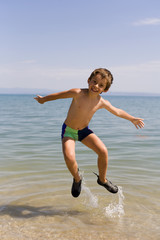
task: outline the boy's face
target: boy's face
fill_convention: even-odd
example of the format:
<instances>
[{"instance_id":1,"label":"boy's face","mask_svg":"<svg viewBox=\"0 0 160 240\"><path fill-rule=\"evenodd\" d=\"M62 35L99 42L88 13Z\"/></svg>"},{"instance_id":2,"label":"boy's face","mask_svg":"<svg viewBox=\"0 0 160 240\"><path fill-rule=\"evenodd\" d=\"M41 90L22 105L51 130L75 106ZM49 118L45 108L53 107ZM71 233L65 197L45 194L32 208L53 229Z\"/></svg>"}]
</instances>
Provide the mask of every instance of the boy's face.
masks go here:
<instances>
[{"instance_id":1,"label":"boy's face","mask_svg":"<svg viewBox=\"0 0 160 240\"><path fill-rule=\"evenodd\" d=\"M90 79L88 79L89 89L89 91L98 95L99 94L105 91L103 90L105 89L107 84L107 80L104 78L102 78L100 74L98 74L96 75Z\"/></svg>"}]
</instances>

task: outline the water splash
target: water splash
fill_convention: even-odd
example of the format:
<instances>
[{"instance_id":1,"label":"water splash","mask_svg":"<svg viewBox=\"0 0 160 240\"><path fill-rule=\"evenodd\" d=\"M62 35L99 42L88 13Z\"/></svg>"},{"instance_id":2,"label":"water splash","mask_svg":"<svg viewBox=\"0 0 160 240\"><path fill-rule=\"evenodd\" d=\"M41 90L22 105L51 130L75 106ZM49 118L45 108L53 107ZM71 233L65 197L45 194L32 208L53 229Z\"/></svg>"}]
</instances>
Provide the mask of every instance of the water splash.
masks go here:
<instances>
[{"instance_id":1,"label":"water splash","mask_svg":"<svg viewBox=\"0 0 160 240\"><path fill-rule=\"evenodd\" d=\"M106 208L105 206L105 215L111 217L111 218L115 218L117 215L119 218L125 214L124 209L124 197L123 193L122 188L121 186L118 186L119 191L118 192L118 205L117 203L113 203L109 204Z\"/></svg>"},{"instance_id":2,"label":"water splash","mask_svg":"<svg viewBox=\"0 0 160 240\"><path fill-rule=\"evenodd\" d=\"M117 196L118 194L118 204L116 201L109 204L107 207L104 208L103 207L105 216L109 217L114 218L118 216L119 218L125 214L124 211L124 197L123 193L122 188L121 186L118 186L119 191L117 192L119 193L115 195ZM84 203L87 207L94 208L98 208L100 207L98 203L98 197L93 194L89 188L89 187L86 186L86 183L84 177L84 172L81 172L80 175L81 175L81 179L83 179L82 184L83 193L85 197L84 199ZM116 198L117 200L117 197Z\"/></svg>"},{"instance_id":3,"label":"water splash","mask_svg":"<svg viewBox=\"0 0 160 240\"><path fill-rule=\"evenodd\" d=\"M92 193L88 187L84 185L83 184L83 189L85 193L86 197L87 200L85 201L86 205L90 207L97 208L98 206L98 198L94 195Z\"/></svg>"},{"instance_id":4,"label":"water splash","mask_svg":"<svg viewBox=\"0 0 160 240\"><path fill-rule=\"evenodd\" d=\"M93 208L97 208L98 206L98 199L90 190L88 186L87 188L85 181L84 177L83 177L83 173L81 173L81 175L83 178L82 187L83 191L85 195L85 199L84 201L85 205L86 205Z\"/></svg>"}]
</instances>

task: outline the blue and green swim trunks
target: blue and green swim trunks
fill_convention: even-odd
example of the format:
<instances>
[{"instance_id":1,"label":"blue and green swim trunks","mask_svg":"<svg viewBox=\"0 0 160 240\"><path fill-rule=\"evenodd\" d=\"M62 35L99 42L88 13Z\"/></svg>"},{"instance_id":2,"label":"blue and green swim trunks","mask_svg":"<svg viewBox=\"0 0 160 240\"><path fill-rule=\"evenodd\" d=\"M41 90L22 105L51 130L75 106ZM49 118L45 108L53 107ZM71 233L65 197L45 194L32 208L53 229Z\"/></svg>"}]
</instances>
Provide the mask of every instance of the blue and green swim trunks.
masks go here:
<instances>
[{"instance_id":1,"label":"blue and green swim trunks","mask_svg":"<svg viewBox=\"0 0 160 240\"><path fill-rule=\"evenodd\" d=\"M88 126L81 130L76 130L69 127L68 127L64 122L62 126L62 130L61 139L63 139L65 137L69 137L75 140L80 141L81 141L90 134L94 132L88 128Z\"/></svg>"}]
</instances>

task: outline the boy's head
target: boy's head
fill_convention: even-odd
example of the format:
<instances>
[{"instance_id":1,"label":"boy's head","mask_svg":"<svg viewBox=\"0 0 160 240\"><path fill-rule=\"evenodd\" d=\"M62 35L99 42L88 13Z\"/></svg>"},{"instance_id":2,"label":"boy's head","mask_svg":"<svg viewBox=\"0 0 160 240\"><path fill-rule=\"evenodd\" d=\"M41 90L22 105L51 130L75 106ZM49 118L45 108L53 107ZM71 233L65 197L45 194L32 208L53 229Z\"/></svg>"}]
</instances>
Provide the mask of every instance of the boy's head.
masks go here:
<instances>
[{"instance_id":1,"label":"boy's head","mask_svg":"<svg viewBox=\"0 0 160 240\"><path fill-rule=\"evenodd\" d=\"M91 74L88 80L89 81L94 77L99 74L102 78L103 79L107 80L106 81L106 86L104 90L104 92L107 92L108 91L110 87L113 82L113 77L110 71L104 68L97 68L99 69L95 69Z\"/></svg>"}]
</instances>

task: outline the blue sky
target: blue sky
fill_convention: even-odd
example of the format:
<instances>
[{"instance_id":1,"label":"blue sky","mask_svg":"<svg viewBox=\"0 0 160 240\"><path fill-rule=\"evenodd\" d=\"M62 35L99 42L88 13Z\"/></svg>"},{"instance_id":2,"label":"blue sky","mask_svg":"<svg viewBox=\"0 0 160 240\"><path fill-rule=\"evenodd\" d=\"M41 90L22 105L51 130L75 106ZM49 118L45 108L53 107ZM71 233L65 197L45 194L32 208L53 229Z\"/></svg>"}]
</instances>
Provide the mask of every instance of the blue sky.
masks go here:
<instances>
[{"instance_id":1,"label":"blue sky","mask_svg":"<svg viewBox=\"0 0 160 240\"><path fill-rule=\"evenodd\" d=\"M47 0L0 0L0 88L35 88L63 90L76 87L87 87L87 80L90 74L95 68L102 67L108 68L112 73L114 77L114 82L110 90L113 92L139 92L160 93L160 0L112 0Z\"/></svg>"}]
</instances>

